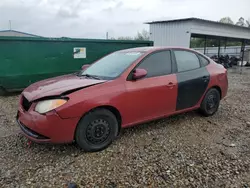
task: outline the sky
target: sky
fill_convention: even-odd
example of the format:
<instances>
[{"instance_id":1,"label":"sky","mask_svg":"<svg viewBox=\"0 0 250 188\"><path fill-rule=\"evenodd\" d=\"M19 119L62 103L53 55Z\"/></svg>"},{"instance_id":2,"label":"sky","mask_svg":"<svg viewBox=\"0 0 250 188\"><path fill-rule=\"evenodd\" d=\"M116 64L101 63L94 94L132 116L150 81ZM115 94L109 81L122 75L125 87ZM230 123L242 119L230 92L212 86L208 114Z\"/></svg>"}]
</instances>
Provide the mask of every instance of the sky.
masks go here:
<instances>
[{"instance_id":1,"label":"sky","mask_svg":"<svg viewBox=\"0 0 250 188\"><path fill-rule=\"evenodd\" d=\"M235 23L241 16L248 20L250 17L250 0L164 0L0 0L0 30L4 30L9 29L9 20L11 20L11 29L47 37L64 37L87 38L98 38L103 39L108 31L109 37L130 36L134 36L144 29L149 30L149 25L143 23L149 21L164 20L181 18L194 17L217 21L222 17L229 16Z\"/></svg>"}]
</instances>

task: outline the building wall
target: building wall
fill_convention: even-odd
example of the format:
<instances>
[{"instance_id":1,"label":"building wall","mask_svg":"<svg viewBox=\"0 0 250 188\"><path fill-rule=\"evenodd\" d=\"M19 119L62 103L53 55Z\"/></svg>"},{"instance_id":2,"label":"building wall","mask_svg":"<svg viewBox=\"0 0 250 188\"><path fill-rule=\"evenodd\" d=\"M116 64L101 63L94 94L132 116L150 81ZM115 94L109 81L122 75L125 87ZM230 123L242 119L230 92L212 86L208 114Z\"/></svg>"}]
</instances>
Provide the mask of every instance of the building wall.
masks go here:
<instances>
[{"instance_id":1,"label":"building wall","mask_svg":"<svg viewBox=\"0 0 250 188\"><path fill-rule=\"evenodd\" d=\"M174 46L189 47L190 43L190 37L191 35L189 31L191 26L189 22L171 22L167 23L158 23L150 24L150 40L154 41L154 46Z\"/></svg>"},{"instance_id":2,"label":"building wall","mask_svg":"<svg viewBox=\"0 0 250 188\"><path fill-rule=\"evenodd\" d=\"M0 36L9 36L24 37L36 37L34 35L24 34L26 33L21 33L13 31L1 31L0 34Z\"/></svg>"}]
</instances>

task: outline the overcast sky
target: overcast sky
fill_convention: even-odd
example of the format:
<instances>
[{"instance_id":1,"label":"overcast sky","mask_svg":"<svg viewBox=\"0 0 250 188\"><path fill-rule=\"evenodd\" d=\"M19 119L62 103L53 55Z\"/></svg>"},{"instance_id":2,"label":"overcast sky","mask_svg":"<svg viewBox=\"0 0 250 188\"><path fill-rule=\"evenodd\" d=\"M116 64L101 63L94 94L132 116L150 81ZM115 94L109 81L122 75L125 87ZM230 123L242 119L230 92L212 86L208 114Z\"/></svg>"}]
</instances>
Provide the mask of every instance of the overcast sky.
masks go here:
<instances>
[{"instance_id":1,"label":"overcast sky","mask_svg":"<svg viewBox=\"0 0 250 188\"><path fill-rule=\"evenodd\" d=\"M217 21L222 17L230 16L235 23L241 15L246 19L250 19L250 0L0 0L0 30L4 30L9 28L9 20L12 20L12 29L49 37L60 37L64 36L69 37L92 38L105 38L107 30L110 37L127 36L133 36L144 28L148 30L149 26L143 23L146 21L151 21L178 18L195 17Z\"/></svg>"}]
</instances>

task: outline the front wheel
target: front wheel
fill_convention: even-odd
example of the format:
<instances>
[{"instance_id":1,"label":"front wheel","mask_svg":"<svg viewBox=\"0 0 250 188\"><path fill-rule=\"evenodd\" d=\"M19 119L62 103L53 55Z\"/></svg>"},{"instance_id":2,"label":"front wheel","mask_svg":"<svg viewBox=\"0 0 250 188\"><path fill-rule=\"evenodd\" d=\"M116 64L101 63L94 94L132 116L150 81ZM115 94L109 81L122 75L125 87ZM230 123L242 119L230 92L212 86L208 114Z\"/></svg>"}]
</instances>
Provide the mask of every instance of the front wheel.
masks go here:
<instances>
[{"instance_id":1,"label":"front wheel","mask_svg":"<svg viewBox=\"0 0 250 188\"><path fill-rule=\"evenodd\" d=\"M220 94L218 90L219 89L214 88L210 88L212 89L209 89L204 98L201 104L200 109L201 113L205 116L210 116L214 115L217 111L219 107L220 103Z\"/></svg>"},{"instance_id":2,"label":"front wheel","mask_svg":"<svg viewBox=\"0 0 250 188\"><path fill-rule=\"evenodd\" d=\"M80 120L76 129L75 136L76 143L80 146L83 150L93 152L102 150L108 147L112 142L115 138L118 132L118 122L114 114L108 110L104 109L97 109L88 113Z\"/></svg>"}]
</instances>

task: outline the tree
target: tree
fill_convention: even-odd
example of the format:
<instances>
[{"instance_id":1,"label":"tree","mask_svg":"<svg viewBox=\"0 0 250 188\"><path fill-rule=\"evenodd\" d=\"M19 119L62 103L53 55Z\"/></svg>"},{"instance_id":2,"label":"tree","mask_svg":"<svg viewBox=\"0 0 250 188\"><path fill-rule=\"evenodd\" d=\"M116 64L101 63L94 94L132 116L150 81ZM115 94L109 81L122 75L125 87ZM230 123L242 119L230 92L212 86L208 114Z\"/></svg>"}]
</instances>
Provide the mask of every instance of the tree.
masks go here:
<instances>
[{"instance_id":1,"label":"tree","mask_svg":"<svg viewBox=\"0 0 250 188\"><path fill-rule=\"evenodd\" d=\"M205 46L204 45L204 39L200 38L193 38L192 36L190 43L191 48L197 48Z\"/></svg>"},{"instance_id":2,"label":"tree","mask_svg":"<svg viewBox=\"0 0 250 188\"><path fill-rule=\"evenodd\" d=\"M236 23L235 24L235 25L247 27L250 27L250 19L248 20L246 20L242 17L240 17ZM230 17L224 17L220 19L219 22L230 24L234 24L234 23Z\"/></svg>"},{"instance_id":3,"label":"tree","mask_svg":"<svg viewBox=\"0 0 250 188\"><path fill-rule=\"evenodd\" d=\"M247 22L246 23L247 27L249 27L250 29L250 19L245 21Z\"/></svg>"},{"instance_id":4,"label":"tree","mask_svg":"<svg viewBox=\"0 0 250 188\"><path fill-rule=\"evenodd\" d=\"M236 24L237 25L242 26L246 26L245 21L246 20L242 17L240 17Z\"/></svg>"},{"instance_id":5,"label":"tree","mask_svg":"<svg viewBox=\"0 0 250 188\"><path fill-rule=\"evenodd\" d=\"M137 40L149 40L149 32L147 30L143 29L142 32L137 32L137 34L134 39Z\"/></svg>"},{"instance_id":6,"label":"tree","mask_svg":"<svg viewBox=\"0 0 250 188\"><path fill-rule=\"evenodd\" d=\"M219 22L224 23L230 24L234 24L234 23L230 17L225 17L221 18Z\"/></svg>"},{"instance_id":7,"label":"tree","mask_svg":"<svg viewBox=\"0 0 250 188\"><path fill-rule=\"evenodd\" d=\"M242 17L240 17L236 24L237 25L241 26L248 27L250 28L250 19L247 20Z\"/></svg>"},{"instance_id":8,"label":"tree","mask_svg":"<svg viewBox=\"0 0 250 188\"><path fill-rule=\"evenodd\" d=\"M147 30L143 29L141 32L137 32L137 35L135 37L125 36L121 36L117 38L115 38L111 37L112 40L149 40L149 32Z\"/></svg>"},{"instance_id":9,"label":"tree","mask_svg":"<svg viewBox=\"0 0 250 188\"><path fill-rule=\"evenodd\" d=\"M117 40L133 40L133 38L129 36L123 36L125 37L122 36L120 37L118 37Z\"/></svg>"},{"instance_id":10,"label":"tree","mask_svg":"<svg viewBox=\"0 0 250 188\"><path fill-rule=\"evenodd\" d=\"M244 26L245 26L245 19L242 17L240 17L238 21L237 21L235 25Z\"/></svg>"},{"instance_id":11,"label":"tree","mask_svg":"<svg viewBox=\"0 0 250 188\"><path fill-rule=\"evenodd\" d=\"M246 27L250 27L250 19L246 20L242 17L240 17L236 24L237 25Z\"/></svg>"},{"instance_id":12,"label":"tree","mask_svg":"<svg viewBox=\"0 0 250 188\"><path fill-rule=\"evenodd\" d=\"M190 44L191 48L195 48L204 47L205 43L205 38L191 38ZM218 40L214 39L211 39L207 38L206 42L206 46L209 47L218 46ZM221 41L221 46L225 45L224 44L224 41Z\"/></svg>"}]
</instances>

